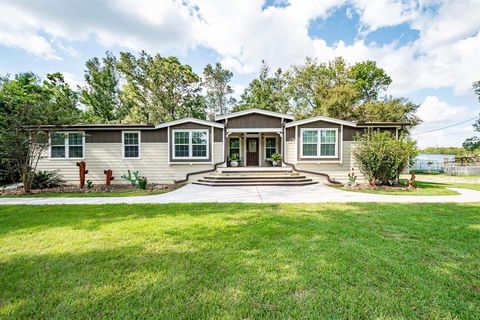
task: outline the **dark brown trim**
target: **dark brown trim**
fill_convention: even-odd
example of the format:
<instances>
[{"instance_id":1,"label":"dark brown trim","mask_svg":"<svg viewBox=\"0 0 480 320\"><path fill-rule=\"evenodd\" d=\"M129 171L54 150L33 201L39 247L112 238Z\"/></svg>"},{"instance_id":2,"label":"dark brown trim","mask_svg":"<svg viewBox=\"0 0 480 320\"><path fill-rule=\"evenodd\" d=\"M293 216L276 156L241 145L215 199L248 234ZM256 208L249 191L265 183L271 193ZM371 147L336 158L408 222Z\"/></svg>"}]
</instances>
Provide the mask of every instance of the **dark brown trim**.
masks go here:
<instances>
[{"instance_id":1,"label":"dark brown trim","mask_svg":"<svg viewBox=\"0 0 480 320\"><path fill-rule=\"evenodd\" d=\"M149 129L155 129L155 125L151 124L74 124L70 125L44 125L39 127L49 129L69 129L82 130L80 129L89 130L116 130Z\"/></svg>"},{"instance_id":2,"label":"dark brown trim","mask_svg":"<svg viewBox=\"0 0 480 320\"><path fill-rule=\"evenodd\" d=\"M141 136L141 142L144 143L167 143L168 141L168 129L166 128L160 128L162 129L150 130L143 130Z\"/></svg>"},{"instance_id":3,"label":"dark brown trim","mask_svg":"<svg viewBox=\"0 0 480 320\"><path fill-rule=\"evenodd\" d=\"M214 128L214 142L223 142L224 140L224 129L218 128Z\"/></svg>"},{"instance_id":4,"label":"dark brown trim","mask_svg":"<svg viewBox=\"0 0 480 320\"><path fill-rule=\"evenodd\" d=\"M228 119L228 122L226 122L226 127L229 128L253 129L260 128L281 128L282 124L281 118L272 116L255 113L250 114L237 116Z\"/></svg>"},{"instance_id":5,"label":"dark brown trim","mask_svg":"<svg viewBox=\"0 0 480 320\"><path fill-rule=\"evenodd\" d=\"M122 131L120 130L89 130L85 131L85 142L86 144L91 143L122 143Z\"/></svg>"}]
</instances>

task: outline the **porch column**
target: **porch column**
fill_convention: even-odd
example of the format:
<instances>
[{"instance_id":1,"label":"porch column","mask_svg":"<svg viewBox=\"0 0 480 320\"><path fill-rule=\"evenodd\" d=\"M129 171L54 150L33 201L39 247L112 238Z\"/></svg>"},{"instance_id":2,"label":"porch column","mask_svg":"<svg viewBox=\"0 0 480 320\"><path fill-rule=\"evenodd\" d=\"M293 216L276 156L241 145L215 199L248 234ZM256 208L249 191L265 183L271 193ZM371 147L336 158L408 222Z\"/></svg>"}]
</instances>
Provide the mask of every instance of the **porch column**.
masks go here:
<instances>
[{"instance_id":1,"label":"porch column","mask_svg":"<svg viewBox=\"0 0 480 320\"><path fill-rule=\"evenodd\" d=\"M246 163L247 159L246 160L247 148L247 144L246 133L243 133L243 166L246 167Z\"/></svg>"},{"instance_id":2,"label":"porch column","mask_svg":"<svg viewBox=\"0 0 480 320\"><path fill-rule=\"evenodd\" d=\"M282 159L285 160L285 157L283 147L283 134L282 132L278 132L280 139L279 138L280 146L280 153L282 157ZM282 162L282 167L283 165L283 161Z\"/></svg>"}]
</instances>

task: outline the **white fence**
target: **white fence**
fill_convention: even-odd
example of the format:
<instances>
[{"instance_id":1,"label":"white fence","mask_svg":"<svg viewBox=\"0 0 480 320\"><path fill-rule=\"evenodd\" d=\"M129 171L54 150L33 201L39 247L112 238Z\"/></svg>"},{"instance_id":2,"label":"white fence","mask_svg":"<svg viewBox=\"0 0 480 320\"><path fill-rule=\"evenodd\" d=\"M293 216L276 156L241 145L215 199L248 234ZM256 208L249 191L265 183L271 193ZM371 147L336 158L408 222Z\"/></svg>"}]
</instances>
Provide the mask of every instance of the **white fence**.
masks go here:
<instances>
[{"instance_id":1,"label":"white fence","mask_svg":"<svg viewBox=\"0 0 480 320\"><path fill-rule=\"evenodd\" d=\"M444 170L447 175L456 176L473 176L480 175L480 166L471 166L451 165L447 165L449 166L445 166Z\"/></svg>"}]
</instances>

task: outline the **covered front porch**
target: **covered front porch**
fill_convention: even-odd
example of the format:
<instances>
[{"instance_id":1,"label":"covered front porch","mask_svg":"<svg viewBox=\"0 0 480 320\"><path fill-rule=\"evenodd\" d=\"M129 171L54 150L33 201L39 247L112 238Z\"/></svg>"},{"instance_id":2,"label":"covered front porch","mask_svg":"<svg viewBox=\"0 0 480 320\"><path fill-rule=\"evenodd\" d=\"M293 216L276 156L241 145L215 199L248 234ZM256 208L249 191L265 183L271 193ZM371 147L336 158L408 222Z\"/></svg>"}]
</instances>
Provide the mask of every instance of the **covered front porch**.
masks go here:
<instances>
[{"instance_id":1,"label":"covered front porch","mask_svg":"<svg viewBox=\"0 0 480 320\"><path fill-rule=\"evenodd\" d=\"M239 167L272 167L271 154L279 154L283 156L283 144L282 142L283 136L281 128L253 129L231 128L233 129L227 129L226 136L226 154L229 160L234 153L240 156ZM227 161L227 166L230 166L230 161Z\"/></svg>"}]
</instances>

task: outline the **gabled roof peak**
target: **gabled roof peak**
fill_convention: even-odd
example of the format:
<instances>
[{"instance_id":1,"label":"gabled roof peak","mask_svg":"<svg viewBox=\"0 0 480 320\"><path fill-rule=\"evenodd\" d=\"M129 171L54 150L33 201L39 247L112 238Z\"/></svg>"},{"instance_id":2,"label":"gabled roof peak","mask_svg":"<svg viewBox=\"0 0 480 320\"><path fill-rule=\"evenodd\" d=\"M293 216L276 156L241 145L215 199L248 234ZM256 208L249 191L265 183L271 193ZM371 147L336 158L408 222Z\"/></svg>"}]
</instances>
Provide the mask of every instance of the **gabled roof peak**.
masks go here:
<instances>
[{"instance_id":1,"label":"gabled roof peak","mask_svg":"<svg viewBox=\"0 0 480 320\"><path fill-rule=\"evenodd\" d=\"M294 121L286 124L286 127L291 127L308 123L319 121L323 121L333 123L340 124L353 127L356 127L357 123L355 122L333 118L325 116L315 116L317 117L308 118L301 120Z\"/></svg>"},{"instance_id":2,"label":"gabled roof peak","mask_svg":"<svg viewBox=\"0 0 480 320\"><path fill-rule=\"evenodd\" d=\"M172 126L189 122L191 122L204 125L209 126L220 128L224 128L224 125L215 122L204 120L193 118L183 118L181 119L172 121L159 124L154 127L157 128L162 128Z\"/></svg>"},{"instance_id":3,"label":"gabled roof peak","mask_svg":"<svg viewBox=\"0 0 480 320\"><path fill-rule=\"evenodd\" d=\"M253 109L249 109L231 113L217 116L215 118L216 121L225 119L235 117L241 116L253 113L257 113L270 116L287 119L292 120L294 120L294 116L277 112L260 109L256 108L251 108Z\"/></svg>"}]
</instances>

